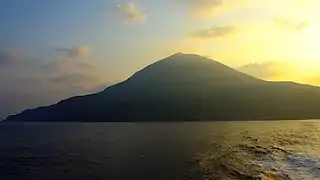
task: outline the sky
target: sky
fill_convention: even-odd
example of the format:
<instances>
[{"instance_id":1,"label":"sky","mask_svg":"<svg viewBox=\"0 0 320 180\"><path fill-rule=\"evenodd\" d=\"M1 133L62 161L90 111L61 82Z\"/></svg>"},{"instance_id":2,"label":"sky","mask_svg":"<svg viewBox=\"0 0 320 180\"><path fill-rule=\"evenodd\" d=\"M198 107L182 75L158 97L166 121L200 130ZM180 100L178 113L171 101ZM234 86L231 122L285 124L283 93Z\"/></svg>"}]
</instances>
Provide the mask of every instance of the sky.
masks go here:
<instances>
[{"instance_id":1,"label":"sky","mask_svg":"<svg viewBox=\"0 0 320 180\"><path fill-rule=\"evenodd\" d=\"M151 63L178 52L198 54L208 57L244 72L266 80L279 81L292 81L320 86L320 35L320 13L318 9L320 1L315 0L166 0L30 0L1 0L0 5L0 118L25 109L55 103L62 99L70 97L99 91L110 85L123 81L139 70Z\"/></svg>"}]
</instances>

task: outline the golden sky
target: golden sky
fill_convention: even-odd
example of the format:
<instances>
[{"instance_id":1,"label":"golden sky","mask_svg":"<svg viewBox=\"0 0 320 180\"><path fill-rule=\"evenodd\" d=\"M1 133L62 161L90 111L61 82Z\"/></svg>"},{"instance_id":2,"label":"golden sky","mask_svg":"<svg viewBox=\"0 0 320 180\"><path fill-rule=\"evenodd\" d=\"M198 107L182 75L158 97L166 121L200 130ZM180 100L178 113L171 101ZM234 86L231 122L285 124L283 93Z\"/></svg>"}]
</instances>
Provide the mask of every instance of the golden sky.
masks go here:
<instances>
[{"instance_id":1,"label":"golden sky","mask_svg":"<svg viewBox=\"0 0 320 180\"><path fill-rule=\"evenodd\" d=\"M320 12L317 7L320 7L320 1L312 0L244 0L240 1L230 0L221 1L199 0L192 11L192 18L204 18L212 20L213 25L195 31L183 37L174 49L189 53L195 53L209 56L230 66L237 67L247 73L269 80L289 80L320 85L320 74L318 73L320 69L320 17ZM210 2L217 2L217 4L210 6ZM194 17L197 11L199 16ZM260 76L263 74L268 74L268 76ZM257 71L266 71L260 73ZM245 66L245 68L240 67Z\"/></svg>"}]
</instances>

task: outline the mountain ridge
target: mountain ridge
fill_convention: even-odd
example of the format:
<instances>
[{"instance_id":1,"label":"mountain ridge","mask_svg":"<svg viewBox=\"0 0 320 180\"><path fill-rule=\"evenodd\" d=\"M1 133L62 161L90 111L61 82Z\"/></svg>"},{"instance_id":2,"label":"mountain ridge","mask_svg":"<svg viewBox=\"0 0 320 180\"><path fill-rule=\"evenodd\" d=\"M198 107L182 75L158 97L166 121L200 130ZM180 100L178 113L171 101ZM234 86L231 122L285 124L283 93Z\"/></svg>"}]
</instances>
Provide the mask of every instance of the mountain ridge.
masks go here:
<instances>
[{"instance_id":1,"label":"mountain ridge","mask_svg":"<svg viewBox=\"0 0 320 180\"><path fill-rule=\"evenodd\" d=\"M251 120L269 117L268 119L299 119L320 118L320 103L316 100L320 100L320 88L307 85L296 84L292 82L277 82L265 81L235 70L221 63L198 55L177 53L154 63L138 71L129 78L118 84L109 87L98 93L82 96L73 97L59 102L53 105L25 111L19 114L7 117L6 121L52 121L56 122L75 121L81 121L90 122L101 121L105 122L114 121L181 121L194 120L198 121L211 120Z\"/></svg>"}]
</instances>

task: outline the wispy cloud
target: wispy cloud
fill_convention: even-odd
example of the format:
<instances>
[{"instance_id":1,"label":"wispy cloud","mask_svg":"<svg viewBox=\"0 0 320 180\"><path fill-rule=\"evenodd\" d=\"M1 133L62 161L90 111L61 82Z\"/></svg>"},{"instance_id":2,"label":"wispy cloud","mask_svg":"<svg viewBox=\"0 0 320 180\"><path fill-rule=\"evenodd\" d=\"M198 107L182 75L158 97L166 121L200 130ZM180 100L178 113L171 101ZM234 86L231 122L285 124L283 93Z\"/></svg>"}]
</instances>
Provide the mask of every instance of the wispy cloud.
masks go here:
<instances>
[{"instance_id":1,"label":"wispy cloud","mask_svg":"<svg viewBox=\"0 0 320 180\"><path fill-rule=\"evenodd\" d=\"M319 69L320 67L316 66L311 67L309 66L302 66L302 67L297 64L296 64L285 62L269 61L271 62L259 63L254 63L248 64L238 68L237 70L265 80L280 81L293 81L298 83L309 84L319 86L320 84L320 76L318 75Z\"/></svg>"},{"instance_id":2,"label":"wispy cloud","mask_svg":"<svg viewBox=\"0 0 320 180\"><path fill-rule=\"evenodd\" d=\"M194 8L204 9L208 7L214 7L223 5L224 1L222 0L180 0L180 2L185 3L193 7Z\"/></svg>"},{"instance_id":3,"label":"wispy cloud","mask_svg":"<svg viewBox=\"0 0 320 180\"><path fill-rule=\"evenodd\" d=\"M301 21L296 19L281 17L275 17L273 20L275 24L279 26L280 27L284 28L288 30L292 30L296 32L300 32L304 30L310 26L310 24L306 21Z\"/></svg>"},{"instance_id":4,"label":"wispy cloud","mask_svg":"<svg viewBox=\"0 0 320 180\"><path fill-rule=\"evenodd\" d=\"M30 108L54 103L62 99L77 95L84 94L97 91L108 84L104 78L103 73L98 67L94 65L92 61L84 61L82 58L90 57L91 51L88 46L74 46L74 48L62 48L58 49L58 55L52 59L43 59L43 61L35 63L34 58L27 56L19 56L15 53L11 54L5 51L1 51L0 56L5 57L5 62L3 59L0 65L3 64L12 64L0 70L0 102L7 105L5 106L0 106L0 116L5 116L12 113L16 113L26 108ZM16 66L15 64L20 64L23 66ZM14 64L12 63L12 61L17 59Z\"/></svg>"},{"instance_id":5,"label":"wispy cloud","mask_svg":"<svg viewBox=\"0 0 320 180\"><path fill-rule=\"evenodd\" d=\"M263 63L254 63L245 65L237 69L243 72L254 76L263 79L271 79L277 77L282 76L284 72L283 71L284 69L288 69L289 68L288 64L279 62L267 62Z\"/></svg>"},{"instance_id":6,"label":"wispy cloud","mask_svg":"<svg viewBox=\"0 0 320 180\"><path fill-rule=\"evenodd\" d=\"M41 66L41 69L46 72L47 76L47 81L50 82L65 84L72 84L74 85L78 83L85 85L83 88L88 85L90 86L96 82L101 81L100 76L98 69L91 65L89 61L83 61L83 59L88 59L91 55L91 47L84 45L79 45L72 48L58 48L58 56L49 62L46 63Z\"/></svg>"},{"instance_id":7,"label":"wispy cloud","mask_svg":"<svg viewBox=\"0 0 320 180\"><path fill-rule=\"evenodd\" d=\"M66 53L66 55L72 58L86 58L90 57L91 53L91 48L89 46L83 45L79 45L71 48L57 48L58 52L65 53Z\"/></svg>"},{"instance_id":8,"label":"wispy cloud","mask_svg":"<svg viewBox=\"0 0 320 180\"><path fill-rule=\"evenodd\" d=\"M319 69L319 67L315 67L311 68L308 66L302 66L298 64L288 62L274 61L268 61L270 62L260 63L254 63L245 65L239 68L238 69L238 70L262 79L276 81L294 81L294 82L310 84L315 85L319 85L320 82L317 73Z\"/></svg>"},{"instance_id":9,"label":"wispy cloud","mask_svg":"<svg viewBox=\"0 0 320 180\"><path fill-rule=\"evenodd\" d=\"M296 30L300 32L301 31L309 27L309 23L307 22L301 22L296 26Z\"/></svg>"},{"instance_id":10,"label":"wispy cloud","mask_svg":"<svg viewBox=\"0 0 320 180\"><path fill-rule=\"evenodd\" d=\"M220 14L221 13L228 10L243 4L247 1L245 0L177 0L178 2L187 7L190 17L195 18L210 18Z\"/></svg>"},{"instance_id":11,"label":"wispy cloud","mask_svg":"<svg viewBox=\"0 0 320 180\"><path fill-rule=\"evenodd\" d=\"M7 65L11 65L19 63L19 62L25 58L25 55L22 50L18 50L12 49L14 50L8 50L0 51L0 66Z\"/></svg>"},{"instance_id":12,"label":"wispy cloud","mask_svg":"<svg viewBox=\"0 0 320 180\"><path fill-rule=\"evenodd\" d=\"M128 2L130 3L119 4L117 7L118 9L127 21L132 22L142 22L146 21L146 14L134 3L132 3Z\"/></svg>"},{"instance_id":13,"label":"wispy cloud","mask_svg":"<svg viewBox=\"0 0 320 180\"><path fill-rule=\"evenodd\" d=\"M230 34L235 33L237 30L238 29L234 26L215 26L208 29L198 31L192 34L191 37L202 38L214 38L226 36Z\"/></svg>"},{"instance_id":14,"label":"wispy cloud","mask_svg":"<svg viewBox=\"0 0 320 180\"><path fill-rule=\"evenodd\" d=\"M66 82L64 83L76 82L74 83L83 82L85 80L93 80L91 79L90 78L90 77L82 73L67 73L69 74L60 75L53 77L48 78L49 81L55 83L61 83Z\"/></svg>"}]
</instances>

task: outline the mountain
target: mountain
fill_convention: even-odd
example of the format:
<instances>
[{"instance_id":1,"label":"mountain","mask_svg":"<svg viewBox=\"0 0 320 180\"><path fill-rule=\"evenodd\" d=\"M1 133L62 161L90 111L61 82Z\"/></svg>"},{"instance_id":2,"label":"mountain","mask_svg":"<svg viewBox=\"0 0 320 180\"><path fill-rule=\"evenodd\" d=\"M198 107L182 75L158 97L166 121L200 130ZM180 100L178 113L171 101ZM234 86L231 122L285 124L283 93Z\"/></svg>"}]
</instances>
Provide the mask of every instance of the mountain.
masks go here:
<instances>
[{"instance_id":1,"label":"mountain","mask_svg":"<svg viewBox=\"0 0 320 180\"><path fill-rule=\"evenodd\" d=\"M193 120L197 121L212 120L248 120L271 119L301 119L320 118L320 88L308 85L302 85L290 82L272 82L261 80L243 73L239 72L220 63L197 55L185 54L178 53L152 64L134 74L133 76L123 82L107 88L99 93L83 96L74 97L50 106L25 111L19 114L8 117L5 121L52 121L56 122L73 121L83 121L87 122L102 121L185 121Z\"/></svg>"}]
</instances>

